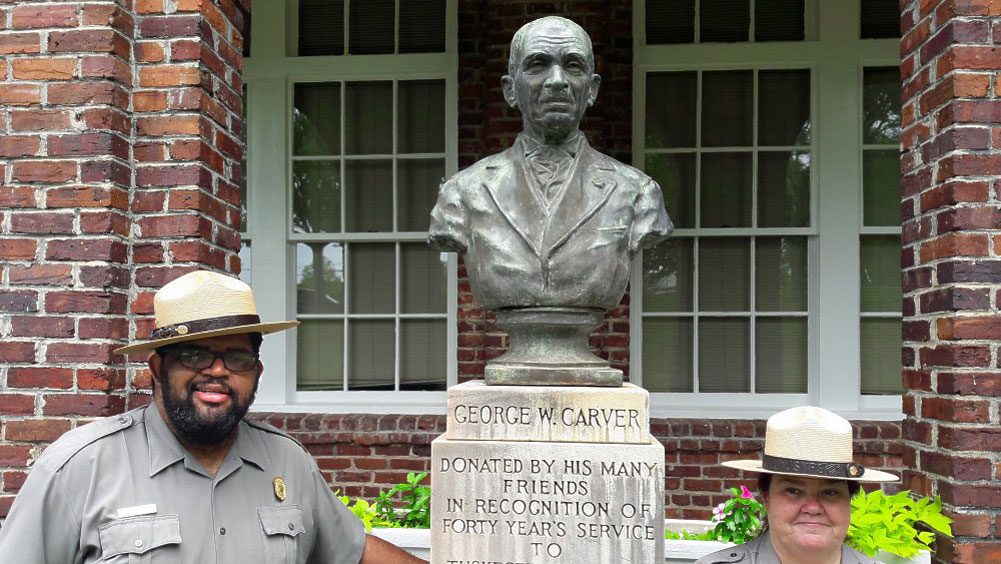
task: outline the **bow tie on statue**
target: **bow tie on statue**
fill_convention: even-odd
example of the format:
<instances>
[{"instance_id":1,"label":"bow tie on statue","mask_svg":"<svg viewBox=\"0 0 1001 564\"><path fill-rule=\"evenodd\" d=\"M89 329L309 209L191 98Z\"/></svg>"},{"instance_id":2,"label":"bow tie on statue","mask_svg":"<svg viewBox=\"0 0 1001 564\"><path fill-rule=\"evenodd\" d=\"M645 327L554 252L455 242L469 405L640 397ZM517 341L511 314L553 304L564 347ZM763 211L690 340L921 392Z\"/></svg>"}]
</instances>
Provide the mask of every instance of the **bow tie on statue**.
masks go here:
<instances>
[{"instance_id":1,"label":"bow tie on statue","mask_svg":"<svg viewBox=\"0 0 1001 564\"><path fill-rule=\"evenodd\" d=\"M551 205L566 184L572 171L574 156L562 147L556 147L545 145L530 152L527 156L535 186L545 202L547 206Z\"/></svg>"}]
</instances>

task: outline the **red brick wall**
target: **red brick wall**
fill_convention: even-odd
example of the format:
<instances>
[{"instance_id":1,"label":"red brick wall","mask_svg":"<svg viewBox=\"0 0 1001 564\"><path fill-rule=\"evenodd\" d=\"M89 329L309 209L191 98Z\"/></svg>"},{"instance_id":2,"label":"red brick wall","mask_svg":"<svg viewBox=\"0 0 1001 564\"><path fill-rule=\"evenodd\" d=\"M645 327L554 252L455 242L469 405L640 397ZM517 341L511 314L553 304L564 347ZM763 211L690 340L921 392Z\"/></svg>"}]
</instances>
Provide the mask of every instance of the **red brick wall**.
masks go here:
<instances>
[{"instance_id":1,"label":"red brick wall","mask_svg":"<svg viewBox=\"0 0 1001 564\"><path fill-rule=\"evenodd\" d=\"M175 277L200 267L239 273L240 168L243 153L242 62L243 9L234 0L137 0L133 71L137 79L133 93L134 123L134 187L130 207L134 230L130 284L134 291L130 312L133 325L131 334L142 337L152 331L152 297L156 290ZM148 389L150 379L145 369L138 368L133 379L138 390Z\"/></svg>"},{"instance_id":2,"label":"red brick wall","mask_svg":"<svg viewBox=\"0 0 1001 564\"><path fill-rule=\"evenodd\" d=\"M407 472L430 470L430 442L445 431L445 418L441 416L371 415L317 415L257 414L255 415L288 432L304 443L313 455L332 488L341 490L342 494L372 499L390 486L405 481ZM744 458L760 458L765 428L765 421L739 421L716 419L656 419L651 421L651 431L665 446L667 516L673 518L710 519L712 507L728 498L727 488L743 484L754 488L756 477L748 473L743 479L740 471L720 466L720 461ZM899 472L903 471L901 457L900 424L891 422L854 422L856 459L863 466Z\"/></svg>"},{"instance_id":3,"label":"red brick wall","mask_svg":"<svg viewBox=\"0 0 1001 564\"><path fill-rule=\"evenodd\" d=\"M991 3L950 0L904 2L902 21L903 134L902 139L902 244L905 386L904 458L906 486L924 494L938 494L956 518L955 539L939 539L937 558L944 562L980 563L1001 561L1001 494L997 480L1001 478L1001 436L998 398L1001 394L998 348L1001 337L998 309L1001 286L1001 250L999 197L1001 166L1001 83L996 76L1001 68L1001 9Z\"/></svg>"},{"instance_id":4,"label":"red brick wall","mask_svg":"<svg viewBox=\"0 0 1001 564\"><path fill-rule=\"evenodd\" d=\"M587 31L592 40L596 58L596 71L603 79L596 104L588 110L582 128L594 148L627 163L631 162L632 56L632 1L628 0L534 2L526 0L460 0L458 33L459 51L458 73L459 105L458 146L460 168L465 168L480 159L508 148L522 128L520 113L505 103L499 79L507 73L510 41L515 32L528 21L549 15L570 17ZM458 285L459 293L458 320L458 370L461 381L483 375L485 362L502 354L507 348L507 336L494 326L492 315L477 308L464 269L460 266ZM604 323L592 334L590 343L593 350L628 375L628 294L621 305L608 314Z\"/></svg>"},{"instance_id":5,"label":"red brick wall","mask_svg":"<svg viewBox=\"0 0 1001 564\"><path fill-rule=\"evenodd\" d=\"M26 468L45 445L76 425L147 402L148 375L111 351L133 338L148 335L152 291L182 273L200 266L238 272L239 160L242 156L241 57L242 14L232 0L138 0L134 3L109 1L76 2L0 2L0 415L0 516L4 515L26 475Z\"/></svg>"},{"instance_id":6,"label":"red brick wall","mask_svg":"<svg viewBox=\"0 0 1001 564\"><path fill-rule=\"evenodd\" d=\"M3 482L0 497L0 514L4 514L24 479L27 462L39 454L39 442L50 441L86 418L114 414L126 408L124 360L111 352L128 333L129 248L128 197L131 181L129 168L131 127L130 102L133 15L112 1L103 2L44 4L7 3L0 7L0 254L0 410L4 414L0 455Z\"/></svg>"}]
</instances>

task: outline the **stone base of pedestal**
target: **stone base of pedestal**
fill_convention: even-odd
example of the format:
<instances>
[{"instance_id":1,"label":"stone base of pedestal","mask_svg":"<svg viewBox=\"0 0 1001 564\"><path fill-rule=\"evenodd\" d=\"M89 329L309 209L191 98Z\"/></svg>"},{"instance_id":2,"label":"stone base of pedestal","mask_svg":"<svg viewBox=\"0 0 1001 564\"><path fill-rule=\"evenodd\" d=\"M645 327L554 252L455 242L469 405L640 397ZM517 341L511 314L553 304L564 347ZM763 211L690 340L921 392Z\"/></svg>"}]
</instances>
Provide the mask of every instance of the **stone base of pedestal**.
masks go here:
<instances>
[{"instance_id":1,"label":"stone base of pedestal","mask_svg":"<svg viewBox=\"0 0 1001 564\"><path fill-rule=\"evenodd\" d=\"M663 500L664 448L653 438L642 444L583 443L493 440L456 440L440 437L432 443L431 564L563 564L650 563L663 562L664 538Z\"/></svg>"}]
</instances>

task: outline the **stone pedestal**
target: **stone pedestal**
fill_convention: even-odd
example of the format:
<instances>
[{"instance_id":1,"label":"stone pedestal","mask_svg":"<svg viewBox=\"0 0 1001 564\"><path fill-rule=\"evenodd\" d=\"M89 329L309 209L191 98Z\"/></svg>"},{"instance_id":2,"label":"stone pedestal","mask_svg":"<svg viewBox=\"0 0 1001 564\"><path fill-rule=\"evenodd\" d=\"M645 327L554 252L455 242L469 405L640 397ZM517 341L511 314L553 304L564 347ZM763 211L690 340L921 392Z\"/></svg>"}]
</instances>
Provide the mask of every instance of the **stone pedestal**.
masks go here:
<instances>
[{"instance_id":1,"label":"stone pedestal","mask_svg":"<svg viewBox=\"0 0 1001 564\"><path fill-rule=\"evenodd\" d=\"M432 564L584 564L614 562L653 563L663 561L664 533L664 449L649 433L648 392L628 383L616 389L550 386L487 386L480 382L469 382L449 389L447 432L432 443Z\"/></svg>"}]
</instances>

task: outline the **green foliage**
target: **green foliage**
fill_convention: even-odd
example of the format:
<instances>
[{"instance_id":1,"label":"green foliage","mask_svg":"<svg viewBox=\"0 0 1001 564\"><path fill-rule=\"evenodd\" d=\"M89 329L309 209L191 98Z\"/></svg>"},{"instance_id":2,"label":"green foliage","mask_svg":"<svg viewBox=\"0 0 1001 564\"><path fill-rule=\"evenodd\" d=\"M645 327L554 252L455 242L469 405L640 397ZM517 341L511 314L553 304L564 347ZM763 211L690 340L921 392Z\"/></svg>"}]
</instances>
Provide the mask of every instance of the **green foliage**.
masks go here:
<instances>
[{"instance_id":1,"label":"green foliage","mask_svg":"<svg viewBox=\"0 0 1001 564\"><path fill-rule=\"evenodd\" d=\"M710 535L713 534L710 532L695 534L691 533L685 530L679 532L675 532L670 530L665 530L665 538L668 540L713 540Z\"/></svg>"},{"instance_id":2,"label":"green foliage","mask_svg":"<svg viewBox=\"0 0 1001 564\"><path fill-rule=\"evenodd\" d=\"M335 494L341 502L351 510L364 524L366 531L371 531L373 527L392 527L394 524L385 522L377 513L375 506L364 500L356 498L353 506L349 496L339 496L339 489Z\"/></svg>"},{"instance_id":3,"label":"green foliage","mask_svg":"<svg viewBox=\"0 0 1001 564\"><path fill-rule=\"evenodd\" d=\"M728 542L739 544L754 539L760 532L765 513L765 507L754 498L753 494L745 486L730 488L732 498L714 508L713 520L717 525L707 533L709 540Z\"/></svg>"},{"instance_id":4,"label":"green foliage","mask_svg":"<svg viewBox=\"0 0 1001 564\"><path fill-rule=\"evenodd\" d=\"M399 484L388 490L382 492L374 504L376 512L384 521L397 523L400 527L411 528L430 528L430 487L419 485L427 476L427 472L416 473L410 472L407 477L407 483ZM405 503L401 510L401 515L398 515L393 503L393 499L397 494L401 494L402 499Z\"/></svg>"},{"instance_id":5,"label":"green foliage","mask_svg":"<svg viewBox=\"0 0 1001 564\"><path fill-rule=\"evenodd\" d=\"M889 497L879 490L868 493L861 491L851 501L852 515L846 543L870 556L880 550L907 558L912 558L921 550L931 550L929 545L935 538L935 533L928 531L918 531L915 527L916 523L948 536L952 536L951 525L952 520L941 513L942 506L939 495L933 500L927 497L916 499L907 490Z\"/></svg>"}]
</instances>

